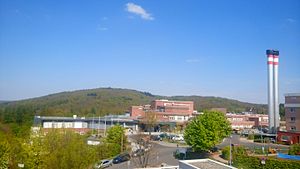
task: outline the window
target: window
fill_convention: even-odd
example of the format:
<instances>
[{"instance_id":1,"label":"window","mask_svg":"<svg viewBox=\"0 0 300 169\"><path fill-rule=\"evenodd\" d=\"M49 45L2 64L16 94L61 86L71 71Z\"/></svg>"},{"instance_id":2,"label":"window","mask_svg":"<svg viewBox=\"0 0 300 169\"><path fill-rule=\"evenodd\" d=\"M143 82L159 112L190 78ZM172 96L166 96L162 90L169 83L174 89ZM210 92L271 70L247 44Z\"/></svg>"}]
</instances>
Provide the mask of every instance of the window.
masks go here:
<instances>
[{"instance_id":1,"label":"window","mask_svg":"<svg viewBox=\"0 0 300 169\"><path fill-rule=\"evenodd\" d=\"M181 120L180 121L184 119L181 117L177 117L177 120Z\"/></svg>"},{"instance_id":2,"label":"window","mask_svg":"<svg viewBox=\"0 0 300 169\"><path fill-rule=\"evenodd\" d=\"M295 108L290 108L290 112L293 113L295 112Z\"/></svg>"},{"instance_id":3,"label":"window","mask_svg":"<svg viewBox=\"0 0 300 169\"><path fill-rule=\"evenodd\" d=\"M295 126L291 126L290 129L291 130L296 130L296 127Z\"/></svg>"},{"instance_id":4,"label":"window","mask_svg":"<svg viewBox=\"0 0 300 169\"><path fill-rule=\"evenodd\" d=\"M296 120L296 118L294 117L289 118L291 119L291 122L295 122Z\"/></svg>"}]
</instances>

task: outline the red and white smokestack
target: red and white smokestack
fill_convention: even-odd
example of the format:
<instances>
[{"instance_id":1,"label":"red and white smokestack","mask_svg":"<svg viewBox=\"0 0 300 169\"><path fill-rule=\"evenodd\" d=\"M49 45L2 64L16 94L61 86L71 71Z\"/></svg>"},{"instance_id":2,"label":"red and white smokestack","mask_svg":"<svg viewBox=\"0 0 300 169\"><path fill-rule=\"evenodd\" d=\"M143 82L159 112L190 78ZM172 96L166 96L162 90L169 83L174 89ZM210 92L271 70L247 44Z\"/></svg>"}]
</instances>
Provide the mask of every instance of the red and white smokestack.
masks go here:
<instances>
[{"instance_id":1,"label":"red and white smokestack","mask_svg":"<svg viewBox=\"0 0 300 169\"><path fill-rule=\"evenodd\" d=\"M273 55L273 50L267 50L266 52L267 56L268 72L268 108L269 126L269 131L272 131L274 128L274 92L273 94L274 90L273 85L274 85L273 76L273 64L274 60Z\"/></svg>"},{"instance_id":2,"label":"red and white smokestack","mask_svg":"<svg viewBox=\"0 0 300 169\"><path fill-rule=\"evenodd\" d=\"M279 125L280 120L279 111L279 104L278 83L278 71L279 55L279 51L277 50L273 50L273 73L274 95L274 125L275 133L276 131L280 124Z\"/></svg>"}]
</instances>

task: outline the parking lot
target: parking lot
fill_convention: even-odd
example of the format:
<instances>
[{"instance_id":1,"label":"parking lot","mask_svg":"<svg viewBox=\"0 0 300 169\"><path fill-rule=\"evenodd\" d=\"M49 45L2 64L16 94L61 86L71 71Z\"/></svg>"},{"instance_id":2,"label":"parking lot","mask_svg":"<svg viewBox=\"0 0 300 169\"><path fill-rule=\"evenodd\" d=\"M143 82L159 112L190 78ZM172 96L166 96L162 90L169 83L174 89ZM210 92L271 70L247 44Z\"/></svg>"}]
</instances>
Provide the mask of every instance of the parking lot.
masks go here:
<instances>
[{"instance_id":1,"label":"parking lot","mask_svg":"<svg viewBox=\"0 0 300 169\"><path fill-rule=\"evenodd\" d=\"M152 167L159 166L163 163L167 164L168 165L174 166L178 165L178 160L173 157L173 152L176 151L177 147L169 147L158 144L157 143L153 143L152 149L150 154L149 157L149 166L154 166ZM114 164L108 169L129 169L139 167L139 162L137 158L133 158L129 161L118 164Z\"/></svg>"}]
</instances>

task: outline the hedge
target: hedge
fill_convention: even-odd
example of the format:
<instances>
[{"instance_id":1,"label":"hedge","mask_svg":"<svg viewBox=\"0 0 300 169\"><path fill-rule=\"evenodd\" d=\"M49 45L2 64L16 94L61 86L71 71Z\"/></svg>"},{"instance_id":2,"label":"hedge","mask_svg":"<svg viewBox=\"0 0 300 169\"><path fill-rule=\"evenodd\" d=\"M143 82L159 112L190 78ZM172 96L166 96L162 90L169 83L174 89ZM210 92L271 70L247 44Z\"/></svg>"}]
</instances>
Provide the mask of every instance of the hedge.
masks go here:
<instances>
[{"instance_id":1,"label":"hedge","mask_svg":"<svg viewBox=\"0 0 300 169\"><path fill-rule=\"evenodd\" d=\"M251 169L259 169L263 168L268 169L293 169L300 168L300 161L289 160L285 160L281 159L267 157L265 160L265 165L261 164L261 158L252 156L240 155L236 155L233 159L233 166L238 167L236 168Z\"/></svg>"}]
</instances>

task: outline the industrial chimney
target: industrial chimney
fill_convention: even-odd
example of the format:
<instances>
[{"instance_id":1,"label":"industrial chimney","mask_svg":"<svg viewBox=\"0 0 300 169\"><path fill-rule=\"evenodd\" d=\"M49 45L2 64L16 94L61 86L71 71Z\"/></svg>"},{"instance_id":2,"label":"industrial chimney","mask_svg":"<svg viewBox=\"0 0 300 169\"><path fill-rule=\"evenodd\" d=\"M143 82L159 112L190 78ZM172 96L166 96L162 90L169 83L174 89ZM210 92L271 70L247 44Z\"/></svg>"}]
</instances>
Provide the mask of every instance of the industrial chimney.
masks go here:
<instances>
[{"instance_id":1,"label":"industrial chimney","mask_svg":"<svg viewBox=\"0 0 300 169\"><path fill-rule=\"evenodd\" d=\"M269 132L272 133L276 133L276 131L279 126L279 114L278 85L278 65L279 51L277 50L270 50L270 49L266 51L266 52L268 60L267 62L268 66L268 102L269 128Z\"/></svg>"}]
</instances>

